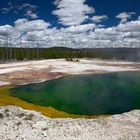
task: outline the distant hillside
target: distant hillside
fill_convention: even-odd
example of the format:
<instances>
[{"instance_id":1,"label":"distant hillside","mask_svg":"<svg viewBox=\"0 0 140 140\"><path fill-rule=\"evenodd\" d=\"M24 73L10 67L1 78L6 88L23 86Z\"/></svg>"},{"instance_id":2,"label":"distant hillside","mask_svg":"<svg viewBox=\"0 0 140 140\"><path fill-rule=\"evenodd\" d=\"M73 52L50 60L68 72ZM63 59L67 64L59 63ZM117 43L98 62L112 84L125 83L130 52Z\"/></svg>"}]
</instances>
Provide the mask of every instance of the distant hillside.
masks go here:
<instances>
[{"instance_id":1,"label":"distant hillside","mask_svg":"<svg viewBox=\"0 0 140 140\"><path fill-rule=\"evenodd\" d=\"M87 49L88 52L95 52L109 54L109 56L110 56L114 59L128 60L131 61L140 61L140 48L97 48L93 49Z\"/></svg>"}]
</instances>

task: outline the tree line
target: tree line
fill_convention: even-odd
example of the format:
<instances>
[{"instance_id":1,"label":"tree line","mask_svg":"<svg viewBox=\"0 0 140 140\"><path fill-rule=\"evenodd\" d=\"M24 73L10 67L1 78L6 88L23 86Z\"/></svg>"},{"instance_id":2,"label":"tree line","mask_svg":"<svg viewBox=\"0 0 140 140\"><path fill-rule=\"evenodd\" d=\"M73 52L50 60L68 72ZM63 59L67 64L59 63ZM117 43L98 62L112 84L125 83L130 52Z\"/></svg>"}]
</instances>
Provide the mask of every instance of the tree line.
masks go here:
<instances>
[{"instance_id":1,"label":"tree line","mask_svg":"<svg viewBox=\"0 0 140 140\"><path fill-rule=\"evenodd\" d=\"M33 60L50 59L65 58L67 60L71 60L81 58L99 58L108 59L112 57L111 54L110 54L106 52L91 51L84 49L76 49L60 47L44 48L14 48L0 47L0 60L1 62L6 61L10 61Z\"/></svg>"},{"instance_id":2,"label":"tree line","mask_svg":"<svg viewBox=\"0 0 140 140\"><path fill-rule=\"evenodd\" d=\"M2 63L8 61L22 61L33 60L52 59L64 58L68 61L78 61L79 58L91 58L110 59L124 60L135 61L140 61L140 48L130 49L130 48L108 48L90 49L86 48L80 49L75 49L63 47L42 48L37 47L35 48L25 48L19 47L21 48L5 47L0 47L0 62Z\"/></svg>"}]
</instances>

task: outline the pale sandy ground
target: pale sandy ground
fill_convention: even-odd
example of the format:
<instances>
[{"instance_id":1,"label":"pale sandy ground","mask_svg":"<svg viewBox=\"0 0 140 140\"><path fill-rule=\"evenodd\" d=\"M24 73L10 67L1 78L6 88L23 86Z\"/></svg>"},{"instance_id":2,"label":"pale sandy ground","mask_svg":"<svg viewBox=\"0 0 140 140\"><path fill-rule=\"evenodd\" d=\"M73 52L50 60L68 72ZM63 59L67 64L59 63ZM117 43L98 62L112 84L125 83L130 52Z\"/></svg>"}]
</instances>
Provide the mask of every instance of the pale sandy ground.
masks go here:
<instances>
[{"instance_id":1,"label":"pale sandy ground","mask_svg":"<svg viewBox=\"0 0 140 140\"><path fill-rule=\"evenodd\" d=\"M92 119L51 119L44 116L37 112L24 110L18 107L10 106L6 106L8 107L0 107L0 140L140 140L140 110L134 110L130 112L119 115L114 115L110 117L106 118Z\"/></svg>"},{"instance_id":2,"label":"pale sandy ground","mask_svg":"<svg viewBox=\"0 0 140 140\"><path fill-rule=\"evenodd\" d=\"M38 82L52 79L63 76L63 75L74 74L79 74L98 73L114 72L123 71L131 71L140 70L140 63L136 62L138 63L129 62L117 61L109 60L111 61L106 60L92 59L80 59L80 62L70 62L66 61L63 59L53 59L49 60L31 61L22 62L18 62L5 64L0 64L0 84L1 86L11 84L23 84L27 83Z\"/></svg>"}]
</instances>

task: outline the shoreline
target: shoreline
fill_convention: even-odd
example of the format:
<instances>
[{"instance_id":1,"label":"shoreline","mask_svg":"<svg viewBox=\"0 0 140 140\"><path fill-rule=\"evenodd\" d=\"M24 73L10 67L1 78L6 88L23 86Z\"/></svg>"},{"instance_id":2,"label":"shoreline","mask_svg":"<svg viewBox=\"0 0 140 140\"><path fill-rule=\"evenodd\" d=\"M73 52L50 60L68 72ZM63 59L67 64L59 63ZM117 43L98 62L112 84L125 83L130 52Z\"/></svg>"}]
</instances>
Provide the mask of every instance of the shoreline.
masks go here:
<instances>
[{"instance_id":1,"label":"shoreline","mask_svg":"<svg viewBox=\"0 0 140 140\"><path fill-rule=\"evenodd\" d=\"M90 116L82 115L70 114L56 109L50 106L47 107L33 104L25 101L13 96L10 96L9 93L14 87L15 86L3 86L5 87L0 87L0 106L14 105L15 106L20 107L24 109L31 110L29 111L33 110L41 113L47 117L52 118L98 118L107 117L111 115L94 115Z\"/></svg>"},{"instance_id":2,"label":"shoreline","mask_svg":"<svg viewBox=\"0 0 140 140\"><path fill-rule=\"evenodd\" d=\"M19 71L18 70L19 67L23 67L23 62L22 64L18 63L2 64L1 66L0 73L5 72L2 74L0 74L0 81L2 81L2 84L0 84L0 91L5 88L5 89L11 86L25 85L29 84L40 83L47 81L57 79L66 76L84 74L102 74L115 72L134 71L140 71L140 69L137 69L138 66L140 66L140 63L138 63L137 62L137 67L133 67L136 65L134 62L132 67L128 66L129 63L132 65L132 62L131 62L127 62L127 68L124 63L125 62L115 61L109 61L111 64L109 67L107 62L104 62L106 60L92 60L94 59L88 60L84 59L80 60L82 62L68 62L63 59L57 59L57 61L55 60L42 60L37 62L35 61L25 62L24 65L24 69ZM93 118L103 116L105 115L93 116L79 116L72 114L70 114L56 110L53 108L44 108L40 106L36 106L32 104L28 104L28 103L16 98L12 97L8 95L8 91L3 91L4 94L0 94L2 96L4 96L5 100L3 105L16 105L21 107L25 109L34 110L41 112L46 116L47 116L51 117L56 115L57 113L56 117L59 116L66 118L68 117L77 118L82 117ZM8 69L10 65L11 70L14 66L14 71L8 73L7 71L3 72L6 67L6 70L8 66ZM103 67L96 63L100 63L102 65L103 61L106 66ZM123 62L124 67L120 67L120 63L122 64ZM112 63L116 65L118 66L112 66L112 64ZM19 103L15 104L16 100ZM106 72L105 69L109 69ZM0 101L1 104L4 101ZM4 65L4 68L1 67L3 65ZM50 114L47 112L51 112ZM52 116L50 115L53 114Z\"/></svg>"},{"instance_id":3,"label":"shoreline","mask_svg":"<svg viewBox=\"0 0 140 140\"><path fill-rule=\"evenodd\" d=\"M109 60L93 59L80 59L80 62L70 62L66 61L63 59L51 59L47 60L33 61L17 62L2 64L0 64L0 86L17 85L21 85L33 83L37 83L54 79L57 79L57 77L62 77L67 75L71 75L90 74L98 74L114 72L133 71L140 71L140 62L129 62Z\"/></svg>"}]
</instances>

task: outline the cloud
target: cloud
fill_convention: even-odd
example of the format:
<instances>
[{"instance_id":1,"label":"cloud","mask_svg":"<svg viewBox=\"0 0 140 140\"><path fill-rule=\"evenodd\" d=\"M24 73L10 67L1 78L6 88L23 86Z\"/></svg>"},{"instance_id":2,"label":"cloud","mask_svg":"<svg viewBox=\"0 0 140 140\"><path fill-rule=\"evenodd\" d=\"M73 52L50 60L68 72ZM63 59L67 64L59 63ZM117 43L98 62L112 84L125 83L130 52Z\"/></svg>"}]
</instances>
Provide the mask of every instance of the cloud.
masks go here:
<instances>
[{"instance_id":1,"label":"cloud","mask_svg":"<svg viewBox=\"0 0 140 140\"><path fill-rule=\"evenodd\" d=\"M28 38L32 33L32 37L35 36L37 37L35 38L40 38L46 41L45 43L46 43L48 47L57 46L61 46L77 48L85 48L83 47L90 48L100 48L115 47L113 48L122 47L128 47L132 48L136 47L140 47L140 21L137 20L135 21L128 22L124 24L120 24L116 26L108 28L99 28L93 24L89 24L74 26L66 28L58 29L52 28L54 29L49 28L41 31L31 32L28 34ZM42 46L45 47L47 46Z\"/></svg>"},{"instance_id":2,"label":"cloud","mask_svg":"<svg viewBox=\"0 0 140 140\"><path fill-rule=\"evenodd\" d=\"M140 21L138 20L134 21L128 22L125 24L119 24L116 28L117 31L122 32L140 32Z\"/></svg>"},{"instance_id":3,"label":"cloud","mask_svg":"<svg viewBox=\"0 0 140 140\"><path fill-rule=\"evenodd\" d=\"M8 13L14 9L14 7L11 2L8 2L7 7L3 7L1 10L1 11L3 14L7 14Z\"/></svg>"},{"instance_id":4,"label":"cloud","mask_svg":"<svg viewBox=\"0 0 140 140\"><path fill-rule=\"evenodd\" d=\"M34 19L38 18L38 15L31 10L27 10L26 13L27 14L23 14L27 17L32 17L30 18Z\"/></svg>"},{"instance_id":5,"label":"cloud","mask_svg":"<svg viewBox=\"0 0 140 140\"><path fill-rule=\"evenodd\" d=\"M106 15L102 15L100 16L94 16L90 19L94 22L97 23L99 23L108 19L108 16Z\"/></svg>"},{"instance_id":6,"label":"cloud","mask_svg":"<svg viewBox=\"0 0 140 140\"><path fill-rule=\"evenodd\" d=\"M30 4L31 3L24 3L21 5L14 5L13 3L9 2L8 2L7 6L2 8L1 11L3 14L9 14L7 13L12 12L16 14L17 14L21 11L22 11L26 14L23 15L26 17L28 17L32 19L38 18L37 12L38 6Z\"/></svg>"},{"instance_id":7,"label":"cloud","mask_svg":"<svg viewBox=\"0 0 140 140\"><path fill-rule=\"evenodd\" d=\"M136 12L124 12L120 13L115 17L118 18L121 20L120 23L126 23L130 18L131 20L132 15L136 14L134 13Z\"/></svg>"},{"instance_id":8,"label":"cloud","mask_svg":"<svg viewBox=\"0 0 140 140\"><path fill-rule=\"evenodd\" d=\"M31 17L29 18L34 19L38 18L37 12L38 6L29 4L30 3L24 3L24 4L16 6L18 10L25 10L25 12L24 16L27 17Z\"/></svg>"},{"instance_id":9,"label":"cloud","mask_svg":"<svg viewBox=\"0 0 140 140\"><path fill-rule=\"evenodd\" d=\"M18 47L19 39L21 35L21 33L13 27L10 25L3 25L5 26L0 26L0 40L1 46L5 47L6 43L5 41L8 41L10 43L10 47Z\"/></svg>"},{"instance_id":10,"label":"cloud","mask_svg":"<svg viewBox=\"0 0 140 140\"><path fill-rule=\"evenodd\" d=\"M84 32L84 33L88 31L94 31L92 30L96 28L96 25L94 24L86 24L84 25L80 25L68 27L69 28L64 29L64 31L69 32L77 33L81 33Z\"/></svg>"},{"instance_id":11,"label":"cloud","mask_svg":"<svg viewBox=\"0 0 140 140\"><path fill-rule=\"evenodd\" d=\"M121 47L140 48L140 20L130 21L129 21L125 23L121 23L116 26L110 27L109 28L101 27L99 28L96 24L92 23L85 24L73 26L65 28L58 29L56 28L50 28L49 23L42 20L34 20L20 19L16 21L14 26L7 25L3 26L0 26L0 35L3 36L8 33L8 36L12 38L12 41L13 46L15 46L19 47L18 45L22 36L22 42L27 42L28 40L32 41L30 40L38 41L40 47L47 47L60 46L76 48L106 48L111 47L116 48ZM37 47L34 45L32 45L32 47ZM34 44L36 43L31 43Z\"/></svg>"},{"instance_id":12,"label":"cloud","mask_svg":"<svg viewBox=\"0 0 140 140\"><path fill-rule=\"evenodd\" d=\"M85 5L86 0L63 0L59 1L61 0L56 0L55 3L55 4L57 7L58 8L51 13L59 17L59 23L63 24L61 25L71 26L75 25L79 25L89 18L88 15L89 14L94 13L95 11L95 9L91 7L89 7L86 3Z\"/></svg>"},{"instance_id":13,"label":"cloud","mask_svg":"<svg viewBox=\"0 0 140 140\"><path fill-rule=\"evenodd\" d=\"M8 34L9 34L9 35L13 33L11 32L13 28L12 26L8 25L3 25L5 26L0 26L0 35L4 35L4 36Z\"/></svg>"},{"instance_id":14,"label":"cloud","mask_svg":"<svg viewBox=\"0 0 140 140\"><path fill-rule=\"evenodd\" d=\"M19 20L15 21L15 25L14 26L8 25L0 26L0 43L4 43L6 38L8 38L11 42L9 43L15 47L19 47L19 45L22 38L23 43L24 42L28 42L26 41L32 39L37 40L37 38L35 38L36 34L39 34L37 33L42 32L47 29L50 25L49 23L44 21L45 20L32 20L30 21L26 19L17 19ZM35 33L35 35L31 37L31 35L29 37L29 33L32 34ZM38 38L38 39L41 39L43 38L40 38L39 37L39 35ZM26 44L24 44L25 46L26 48ZM42 37L42 35L40 35L41 37Z\"/></svg>"},{"instance_id":15,"label":"cloud","mask_svg":"<svg viewBox=\"0 0 140 140\"><path fill-rule=\"evenodd\" d=\"M15 5L15 6L18 10L22 10L26 9L35 10L39 7L38 6L30 4L31 3L24 3L21 5Z\"/></svg>"},{"instance_id":16,"label":"cloud","mask_svg":"<svg viewBox=\"0 0 140 140\"><path fill-rule=\"evenodd\" d=\"M3 25L5 26L0 26L0 36L13 37L19 37L20 36L20 32L10 25Z\"/></svg>"},{"instance_id":17,"label":"cloud","mask_svg":"<svg viewBox=\"0 0 140 140\"><path fill-rule=\"evenodd\" d=\"M57 4L58 6L61 0L56 0L52 3L57 6Z\"/></svg>"},{"instance_id":18,"label":"cloud","mask_svg":"<svg viewBox=\"0 0 140 140\"><path fill-rule=\"evenodd\" d=\"M44 21L45 20L34 20L30 21L26 19L17 19L19 20L15 21L15 27L13 27L20 31L25 32L34 31L39 30L37 31L44 30L47 28L49 28L47 27L51 25L49 23Z\"/></svg>"}]
</instances>

